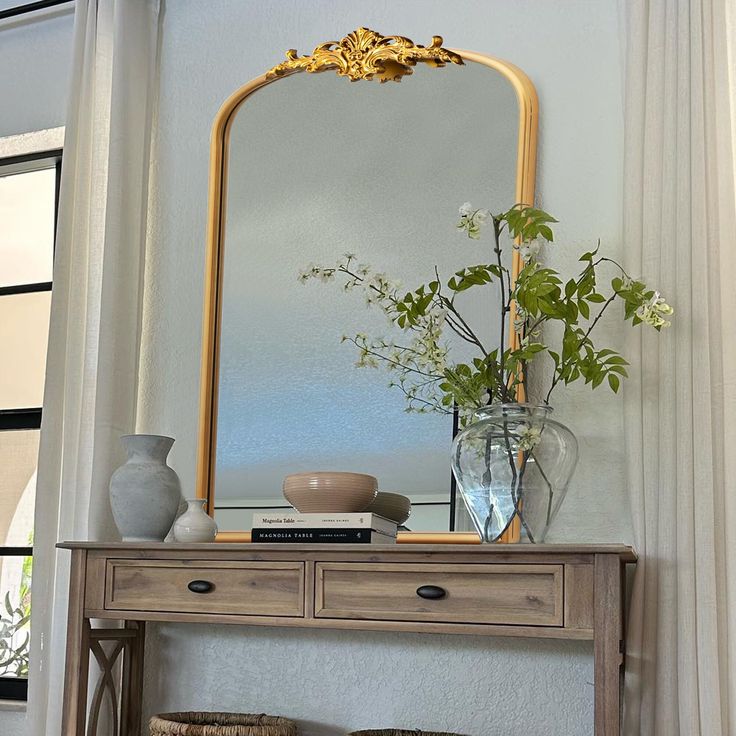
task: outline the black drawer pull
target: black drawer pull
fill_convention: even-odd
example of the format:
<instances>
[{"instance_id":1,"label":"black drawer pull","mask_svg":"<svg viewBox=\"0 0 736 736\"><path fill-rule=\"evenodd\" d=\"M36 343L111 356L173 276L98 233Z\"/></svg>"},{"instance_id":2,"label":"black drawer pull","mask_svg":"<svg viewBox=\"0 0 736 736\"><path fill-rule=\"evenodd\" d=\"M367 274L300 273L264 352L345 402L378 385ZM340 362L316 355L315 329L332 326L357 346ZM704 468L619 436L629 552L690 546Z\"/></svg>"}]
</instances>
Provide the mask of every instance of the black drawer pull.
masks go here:
<instances>
[{"instance_id":1,"label":"black drawer pull","mask_svg":"<svg viewBox=\"0 0 736 736\"><path fill-rule=\"evenodd\" d=\"M202 594L208 593L212 591L214 587L213 583L203 580L193 580L187 586L189 590L195 593Z\"/></svg>"},{"instance_id":2,"label":"black drawer pull","mask_svg":"<svg viewBox=\"0 0 736 736\"><path fill-rule=\"evenodd\" d=\"M426 599L435 600L444 598L446 595L446 590L441 587L433 585L424 585L417 588L416 593L419 597Z\"/></svg>"}]
</instances>

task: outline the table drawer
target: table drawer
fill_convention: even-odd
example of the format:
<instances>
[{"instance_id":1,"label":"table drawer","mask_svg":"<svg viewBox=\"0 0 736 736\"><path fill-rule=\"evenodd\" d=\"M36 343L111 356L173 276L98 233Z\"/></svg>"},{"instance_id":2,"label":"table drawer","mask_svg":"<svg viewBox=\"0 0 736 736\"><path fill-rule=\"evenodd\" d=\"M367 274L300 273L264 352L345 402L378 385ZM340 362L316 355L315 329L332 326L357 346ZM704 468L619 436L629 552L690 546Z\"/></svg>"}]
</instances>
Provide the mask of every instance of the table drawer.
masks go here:
<instances>
[{"instance_id":1,"label":"table drawer","mask_svg":"<svg viewBox=\"0 0 736 736\"><path fill-rule=\"evenodd\" d=\"M316 563L316 579L315 616L322 618L340 618L480 624L563 626L563 566L551 564L459 564L347 563Z\"/></svg>"},{"instance_id":2,"label":"table drawer","mask_svg":"<svg viewBox=\"0 0 736 736\"><path fill-rule=\"evenodd\" d=\"M105 595L105 609L112 610L251 615L256 616L291 616L302 617L304 613L304 562L160 560L109 559L106 566Z\"/></svg>"}]
</instances>

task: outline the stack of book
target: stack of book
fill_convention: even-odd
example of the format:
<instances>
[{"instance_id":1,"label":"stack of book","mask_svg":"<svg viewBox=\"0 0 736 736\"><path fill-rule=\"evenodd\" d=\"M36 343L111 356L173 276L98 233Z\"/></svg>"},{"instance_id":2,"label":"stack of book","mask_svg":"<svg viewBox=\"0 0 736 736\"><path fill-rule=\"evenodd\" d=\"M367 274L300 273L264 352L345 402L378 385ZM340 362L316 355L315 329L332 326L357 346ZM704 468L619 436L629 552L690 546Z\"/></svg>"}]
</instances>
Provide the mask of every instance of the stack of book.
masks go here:
<instances>
[{"instance_id":1,"label":"stack of book","mask_svg":"<svg viewBox=\"0 0 736 736\"><path fill-rule=\"evenodd\" d=\"M372 513L288 513L257 513L253 515L252 542L287 543L334 543L357 544L391 544L396 542L397 530L397 523Z\"/></svg>"}]
</instances>

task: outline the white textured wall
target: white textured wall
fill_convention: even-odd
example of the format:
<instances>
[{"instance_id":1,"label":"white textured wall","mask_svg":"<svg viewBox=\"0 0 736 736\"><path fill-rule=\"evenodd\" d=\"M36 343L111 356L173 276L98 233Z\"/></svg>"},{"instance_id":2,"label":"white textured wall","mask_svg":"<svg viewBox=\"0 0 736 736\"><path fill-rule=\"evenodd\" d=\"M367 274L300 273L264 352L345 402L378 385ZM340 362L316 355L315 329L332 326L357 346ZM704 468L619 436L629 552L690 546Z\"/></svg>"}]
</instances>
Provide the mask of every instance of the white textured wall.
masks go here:
<instances>
[{"instance_id":1,"label":"white textured wall","mask_svg":"<svg viewBox=\"0 0 736 736\"><path fill-rule=\"evenodd\" d=\"M0 121L0 137L56 127L64 125L69 78L73 17L69 7L53 11L48 11L18 20L0 22ZM0 736L23 736L25 732L25 713L3 710L0 705ZM0 8L10 7L20 3L2 0Z\"/></svg>"},{"instance_id":2,"label":"white textured wall","mask_svg":"<svg viewBox=\"0 0 736 736\"><path fill-rule=\"evenodd\" d=\"M366 3L355 0L289 0L254 3L240 0L168 0L165 21L151 253L148 261L146 350L143 368L141 429L177 436L171 460L191 494L195 471L201 311L207 189L208 139L212 120L221 102L236 87L263 72L294 45L304 53L361 25L427 42L434 33L444 34L447 45L494 54L520 65L536 84L542 104L538 201L562 221L551 262L572 268L578 255L600 236L611 256L620 253L622 125L618 7L615 0L516 0L388 0ZM531 736L586 736L592 732L592 652L587 644L355 633L163 626L152 629L149 657L147 712L167 708L226 708L276 711L303 719L308 734L340 734L352 727L394 725L455 728L475 736L527 733ZM622 413L620 400L601 391L592 404L588 391L578 390L557 395L558 417L568 422L581 439L581 463L554 536L558 540L627 541L630 535L622 468Z\"/></svg>"},{"instance_id":3,"label":"white textured wall","mask_svg":"<svg viewBox=\"0 0 736 736\"><path fill-rule=\"evenodd\" d=\"M281 713L298 719L304 736L342 736L348 730L378 727L397 727L455 731L476 736L589 736L592 732L593 672L590 643L572 642L562 646L551 641L523 639L489 639L484 637L337 631L301 632L297 630L223 627L204 635L197 625L160 626L150 637L148 653L157 652L158 661L149 672L148 700L169 708Z\"/></svg>"}]
</instances>

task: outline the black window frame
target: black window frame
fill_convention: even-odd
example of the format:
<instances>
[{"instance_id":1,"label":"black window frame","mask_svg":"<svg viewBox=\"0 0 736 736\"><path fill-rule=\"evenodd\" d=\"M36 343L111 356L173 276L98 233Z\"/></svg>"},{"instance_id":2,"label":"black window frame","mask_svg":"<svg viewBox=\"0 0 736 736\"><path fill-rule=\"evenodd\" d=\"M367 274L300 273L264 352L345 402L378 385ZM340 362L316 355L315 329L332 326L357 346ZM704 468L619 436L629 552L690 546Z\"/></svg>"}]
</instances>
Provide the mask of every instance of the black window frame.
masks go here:
<instances>
[{"instance_id":1,"label":"black window frame","mask_svg":"<svg viewBox=\"0 0 736 736\"><path fill-rule=\"evenodd\" d=\"M56 179L54 210L54 255L58 217L59 196L63 148L53 148L33 153L0 158L0 177L20 173L24 173L54 167ZM40 430L42 418L42 406L10 409L0 408L0 432L7 431ZM7 677L0 676L0 700L27 701L28 683L27 678ZM47 291L52 291L52 281L0 287L0 297ZM12 547L0 545L0 557L33 556L33 547Z\"/></svg>"},{"instance_id":2,"label":"black window frame","mask_svg":"<svg viewBox=\"0 0 736 736\"><path fill-rule=\"evenodd\" d=\"M36 1L21 5L0 10L0 20L11 18L34 12L72 3L75 0L34 0Z\"/></svg>"}]
</instances>

